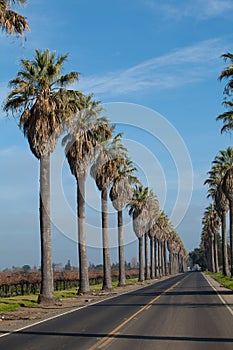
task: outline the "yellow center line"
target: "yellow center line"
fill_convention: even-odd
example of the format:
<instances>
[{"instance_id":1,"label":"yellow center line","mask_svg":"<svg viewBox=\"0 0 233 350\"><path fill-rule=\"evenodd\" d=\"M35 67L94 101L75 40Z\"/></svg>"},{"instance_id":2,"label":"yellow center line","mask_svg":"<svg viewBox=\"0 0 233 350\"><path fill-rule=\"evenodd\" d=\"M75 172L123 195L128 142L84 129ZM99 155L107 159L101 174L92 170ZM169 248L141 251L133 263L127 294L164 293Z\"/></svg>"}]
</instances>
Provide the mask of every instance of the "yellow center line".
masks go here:
<instances>
[{"instance_id":1,"label":"yellow center line","mask_svg":"<svg viewBox=\"0 0 233 350\"><path fill-rule=\"evenodd\" d=\"M88 350L92 350L101 349L103 348L111 342L120 334L116 333L137 316L145 310L146 310L150 309L153 304L163 295L167 293L179 285L187 276L180 280L182 281L177 282L159 295L154 298L148 303L133 314L127 319L120 324L110 332L103 338L98 341L98 342L88 349Z\"/></svg>"}]
</instances>

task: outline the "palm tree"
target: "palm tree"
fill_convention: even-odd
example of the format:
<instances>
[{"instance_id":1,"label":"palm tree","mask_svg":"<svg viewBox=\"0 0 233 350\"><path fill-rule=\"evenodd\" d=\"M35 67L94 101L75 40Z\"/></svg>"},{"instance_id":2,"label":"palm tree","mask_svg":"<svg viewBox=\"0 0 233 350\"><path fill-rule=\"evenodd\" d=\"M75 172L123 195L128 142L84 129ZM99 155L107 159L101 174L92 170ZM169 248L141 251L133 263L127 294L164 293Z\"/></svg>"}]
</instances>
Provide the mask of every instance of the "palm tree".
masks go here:
<instances>
[{"instance_id":1,"label":"palm tree","mask_svg":"<svg viewBox=\"0 0 233 350\"><path fill-rule=\"evenodd\" d=\"M158 241L159 269L159 274L161 275L165 275L168 273L167 268L167 256L166 252L167 252L166 248L167 244L167 233L166 231L169 224L169 220L167 216L164 212L161 212L160 216L159 216L157 224L159 229L157 237Z\"/></svg>"},{"instance_id":2,"label":"palm tree","mask_svg":"<svg viewBox=\"0 0 233 350\"><path fill-rule=\"evenodd\" d=\"M212 203L205 210L202 222L203 224L203 230L207 232L207 236L209 240L210 253L211 261L211 271L214 272L218 272L218 252L217 248L218 234L220 226L220 220L215 207Z\"/></svg>"},{"instance_id":3,"label":"palm tree","mask_svg":"<svg viewBox=\"0 0 233 350\"><path fill-rule=\"evenodd\" d=\"M211 266L211 252L209 240L209 234L207 228L204 221L203 223L202 221L203 225L201 236L201 241L200 248L203 249L207 263L207 267L208 271L211 271L212 267Z\"/></svg>"},{"instance_id":4,"label":"palm tree","mask_svg":"<svg viewBox=\"0 0 233 350\"><path fill-rule=\"evenodd\" d=\"M151 279L156 278L161 276L161 244L160 244L162 236L162 232L159 224L160 220L160 216L157 221L153 225L151 229L150 228L151 250Z\"/></svg>"},{"instance_id":5,"label":"palm tree","mask_svg":"<svg viewBox=\"0 0 233 350\"><path fill-rule=\"evenodd\" d=\"M109 126L107 119L103 117L99 117L99 115L102 110L100 103L92 100L92 95L86 96L88 97L83 96L80 98L79 107L79 111L66 123L69 131L62 141L63 146L65 146L65 153L70 167L71 173L75 176L77 184L77 206L78 228L78 240L79 262L79 276L80 281L78 293L82 294L90 292L86 246L85 208L85 184L88 173L89 166L94 159L94 155L97 148L97 136L101 133L111 132Z\"/></svg>"},{"instance_id":6,"label":"palm tree","mask_svg":"<svg viewBox=\"0 0 233 350\"><path fill-rule=\"evenodd\" d=\"M17 34L18 35L22 35L25 31L30 29L26 18L18 13L11 10L10 6L12 2L15 3L17 2L20 6L22 3L22 5L26 4L27 0L0 0L0 26L2 30L11 35Z\"/></svg>"},{"instance_id":7,"label":"palm tree","mask_svg":"<svg viewBox=\"0 0 233 350\"><path fill-rule=\"evenodd\" d=\"M153 231L153 227L156 223L160 215L160 209L158 200L153 191L150 188L146 202L146 209L148 213L148 230L146 231L144 236L145 240L145 263L146 271L145 277L148 281L151 277L151 273L153 277L152 269L153 271L154 269L154 257L153 259L154 251L154 246L153 233L151 237L151 229ZM148 241L148 237L150 237L150 241L151 245L150 249L151 253L151 264L149 264L149 256Z\"/></svg>"},{"instance_id":8,"label":"palm tree","mask_svg":"<svg viewBox=\"0 0 233 350\"><path fill-rule=\"evenodd\" d=\"M230 259L231 263L230 267L231 271L231 277L233 277L233 167L232 167L228 169L224 177L223 182L223 190L225 194L229 201L230 213Z\"/></svg>"},{"instance_id":9,"label":"palm tree","mask_svg":"<svg viewBox=\"0 0 233 350\"><path fill-rule=\"evenodd\" d=\"M163 232L161 226L161 217L162 213L161 213L156 223L153 227L155 237L154 239L154 243L155 249L154 247L155 253L155 277L161 277L162 273L161 262L161 240L163 236ZM152 234L153 236L153 231Z\"/></svg>"},{"instance_id":10,"label":"palm tree","mask_svg":"<svg viewBox=\"0 0 233 350\"><path fill-rule=\"evenodd\" d=\"M42 277L41 288L38 302L49 304L54 302L53 280L52 259L51 235L50 218L50 156L55 148L58 137L62 131L62 121L73 113L76 107L75 101L80 94L76 91L66 89L68 84L76 82L78 78L78 72L71 72L65 75L61 75L61 71L64 63L67 59L67 55L56 57L56 52L50 53L48 49L43 52L36 50L33 61L21 59L21 69L14 80L9 81L12 89L7 98L4 108L6 112L11 112L18 115L20 119L19 126L23 131L28 140L31 151L40 162L40 226L41 248L41 269Z\"/></svg>"},{"instance_id":11,"label":"palm tree","mask_svg":"<svg viewBox=\"0 0 233 350\"><path fill-rule=\"evenodd\" d=\"M222 55L224 61L229 61L230 64L222 71L219 77L220 82L224 79L228 80L226 86L225 84L224 93L225 97L223 102L224 106L228 109L228 111L220 115L215 119L223 121L224 124L221 130L221 133L231 131L233 128L233 101L231 100L227 100L227 96L232 96L233 86L233 54L232 54L228 52L228 53Z\"/></svg>"},{"instance_id":12,"label":"palm tree","mask_svg":"<svg viewBox=\"0 0 233 350\"><path fill-rule=\"evenodd\" d=\"M155 259L156 259L155 252L155 239L157 231L157 222L160 215L160 210L158 201L153 192L151 190L151 194L148 207L150 223L150 225L148 233L150 240L150 279L154 279L156 275L155 270L156 272Z\"/></svg>"},{"instance_id":13,"label":"palm tree","mask_svg":"<svg viewBox=\"0 0 233 350\"><path fill-rule=\"evenodd\" d=\"M213 198L215 202L216 209L221 219L222 239L222 244L223 266L223 275L229 275L228 253L227 244L226 221L226 215L229 210L229 202L223 190L223 183L224 177L228 169L233 166L233 147L229 147L225 150L220 150L218 155L217 155L212 163L212 168L208 173L209 177L204 184L209 184L208 196Z\"/></svg>"},{"instance_id":14,"label":"palm tree","mask_svg":"<svg viewBox=\"0 0 233 350\"><path fill-rule=\"evenodd\" d=\"M128 204L132 197L132 184L138 183L138 180L134 174L137 170L134 166L132 161L126 158L123 163L124 164L120 164L118 169L117 174L113 181L113 184L110 191L110 198L114 207L117 211L118 217L118 243L119 265L119 286L125 286L126 282L125 271L124 244L123 229L123 210L127 204Z\"/></svg>"},{"instance_id":15,"label":"palm tree","mask_svg":"<svg viewBox=\"0 0 233 350\"><path fill-rule=\"evenodd\" d=\"M169 243L169 240L171 240L175 232L176 237L177 237L180 239L178 235L175 231L172 224L167 216L167 215L164 214L163 220L164 230L163 228L164 234L164 261L165 271L165 275L169 275L170 273L171 267L169 263L168 265L167 254L167 250L169 251L168 247ZM169 261L171 260L169 254Z\"/></svg>"},{"instance_id":16,"label":"palm tree","mask_svg":"<svg viewBox=\"0 0 233 350\"><path fill-rule=\"evenodd\" d=\"M217 212L221 220L221 225L222 245L222 257L223 263L222 261L223 267L223 275L227 276L229 273L228 253L227 236L226 217L227 213L229 210L229 201L226 196L222 188L222 180L217 187L215 195L215 204Z\"/></svg>"},{"instance_id":17,"label":"palm tree","mask_svg":"<svg viewBox=\"0 0 233 350\"><path fill-rule=\"evenodd\" d=\"M118 172L119 166L124 163L124 160L127 156L126 149L122 143L122 136L119 132L114 138L107 137L101 138L103 141L100 145L97 156L94 163L91 167L91 175L94 179L98 188L101 192L101 200L102 222L102 229L103 251L103 266L104 270L103 283L103 290L111 290L112 288L111 270L110 255L109 247L108 230L108 190L111 184L116 177Z\"/></svg>"},{"instance_id":18,"label":"palm tree","mask_svg":"<svg viewBox=\"0 0 233 350\"><path fill-rule=\"evenodd\" d=\"M157 225L155 222L152 227L151 226L149 234L150 242L150 250L151 264L150 262L151 270L151 279L155 279L156 276L157 278L156 271L156 259L155 244L155 240L157 229Z\"/></svg>"},{"instance_id":19,"label":"palm tree","mask_svg":"<svg viewBox=\"0 0 233 350\"><path fill-rule=\"evenodd\" d=\"M133 228L136 235L139 241L139 282L143 282L145 278L144 272L143 255L143 238L144 234L148 231L148 219L149 221L148 211L146 207L147 205L147 201L149 193L148 187L145 188L141 185L136 185L133 192L133 196L131 200L127 206L129 209L129 214L133 219Z\"/></svg>"},{"instance_id":20,"label":"palm tree","mask_svg":"<svg viewBox=\"0 0 233 350\"><path fill-rule=\"evenodd\" d=\"M233 88L233 54L229 53L224 54L221 56L224 60L226 63L226 61L230 61L230 62L229 66L224 69L221 73L219 77L219 80L225 79L229 81L228 82L225 87L224 92L225 94L230 95L231 95Z\"/></svg>"}]
</instances>

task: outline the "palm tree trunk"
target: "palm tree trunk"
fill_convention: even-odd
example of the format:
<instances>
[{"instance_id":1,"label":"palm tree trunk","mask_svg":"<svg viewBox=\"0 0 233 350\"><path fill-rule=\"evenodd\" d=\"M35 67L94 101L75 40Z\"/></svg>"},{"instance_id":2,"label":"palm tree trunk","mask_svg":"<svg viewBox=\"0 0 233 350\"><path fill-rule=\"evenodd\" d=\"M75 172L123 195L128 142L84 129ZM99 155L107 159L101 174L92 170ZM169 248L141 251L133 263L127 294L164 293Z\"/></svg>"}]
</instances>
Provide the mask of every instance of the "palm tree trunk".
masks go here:
<instances>
[{"instance_id":1,"label":"palm tree trunk","mask_svg":"<svg viewBox=\"0 0 233 350\"><path fill-rule=\"evenodd\" d=\"M231 277L233 277L233 202L232 200L228 201L230 202L230 260L231 264L230 265Z\"/></svg>"},{"instance_id":2,"label":"palm tree trunk","mask_svg":"<svg viewBox=\"0 0 233 350\"><path fill-rule=\"evenodd\" d=\"M143 253L143 236L141 237L139 237L139 282L143 282L145 278L144 274L144 270Z\"/></svg>"},{"instance_id":3,"label":"palm tree trunk","mask_svg":"<svg viewBox=\"0 0 233 350\"><path fill-rule=\"evenodd\" d=\"M166 245L166 241L165 239L163 243L163 247L164 263L164 268L165 276L169 275L168 274L167 263L167 252Z\"/></svg>"},{"instance_id":4,"label":"palm tree trunk","mask_svg":"<svg viewBox=\"0 0 233 350\"><path fill-rule=\"evenodd\" d=\"M126 285L125 268L124 248L123 227L123 214L122 210L119 210L118 213L118 243L119 261L119 286L124 286Z\"/></svg>"},{"instance_id":5,"label":"palm tree trunk","mask_svg":"<svg viewBox=\"0 0 233 350\"><path fill-rule=\"evenodd\" d=\"M215 273L216 271L215 266L214 251L214 240L212 236L210 237L211 253L211 271Z\"/></svg>"},{"instance_id":6,"label":"palm tree trunk","mask_svg":"<svg viewBox=\"0 0 233 350\"><path fill-rule=\"evenodd\" d=\"M89 293L90 291L88 271L88 265L86 247L86 238L85 215L85 177L81 176L80 176L77 181L77 196L78 202L77 200L78 222L78 239L79 261L79 276L80 282L79 287L78 294Z\"/></svg>"},{"instance_id":7,"label":"palm tree trunk","mask_svg":"<svg viewBox=\"0 0 233 350\"><path fill-rule=\"evenodd\" d=\"M210 244L209 246L208 244L208 249L207 247L206 251L207 265L208 271L212 271L211 255L211 253Z\"/></svg>"},{"instance_id":8,"label":"palm tree trunk","mask_svg":"<svg viewBox=\"0 0 233 350\"><path fill-rule=\"evenodd\" d=\"M168 257L169 261L169 270L168 268L169 272L168 270L169 275L172 275L172 260L171 247L171 243L168 239L167 244L167 248L169 252L169 259Z\"/></svg>"},{"instance_id":9,"label":"palm tree trunk","mask_svg":"<svg viewBox=\"0 0 233 350\"><path fill-rule=\"evenodd\" d=\"M150 237L150 241L151 255L150 253L151 261L151 279L155 279L155 237L153 236Z\"/></svg>"},{"instance_id":10,"label":"palm tree trunk","mask_svg":"<svg viewBox=\"0 0 233 350\"><path fill-rule=\"evenodd\" d=\"M158 241L158 272L160 278L161 276L161 243L159 239Z\"/></svg>"},{"instance_id":11,"label":"palm tree trunk","mask_svg":"<svg viewBox=\"0 0 233 350\"><path fill-rule=\"evenodd\" d=\"M174 255L174 274L177 274L178 270L178 256L176 252Z\"/></svg>"},{"instance_id":12,"label":"palm tree trunk","mask_svg":"<svg viewBox=\"0 0 233 350\"><path fill-rule=\"evenodd\" d=\"M159 268L158 253L158 242L156 237L155 236L155 241L154 245L155 243L155 249L154 247L155 253L155 277L159 277Z\"/></svg>"},{"instance_id":13,"label":"palm tree trunk","mask_svg":"<svg viewBox=\"0 0 233 350\"><path fill-rule=\"evenodd\" d=\"M219 272L218 254L218 234L216 233L214 233L214 252L215 268L216 271L214 272Z\"/></svg>"},{"instance_id":14,"label":"palm tree trunk","mask_svg":"<svg viewBox=\"0 0 233 350\"><path fill-rule=\"evenodd\" d=\"M38 303L49 304L55 304L54 288L53 279L52 256L51 232L50 217L50 156L42 156L40 160L40 227L41 249L41 286L40 293L38 299Z\"/></svg>"},{"instance_id":15,"label":"palm tree trunk","mask_svg":"<svg viewBox=\"0 0 233 350\"><path fill-rule=\"evenodd\" d=\"M146 232L144 236L145 244L145 248L144 246L145 250L145 279L148 280L150 279L150 274L149 257L148 240L148 232Z\"/></svg>"},{"instance_id":16,"label":"palm tree trunk","mask_svg":"<svg viewBox=\"0 0 233 350\"><path fill-rule=\"evenodd\" d=\"M160 247L161 253L161 266L162 276L166 275L165 274L164 258L164 240L161 240L161 249Z\"/></svg>"},{"instance_id":17,"label":"palm tree trunk","mask_svg":"<svg viewBox=\"0 0 233 350\"><path fill-rule=\"evenodd\" d=\"M226 211L223 211L222 213L221 220L222 238L222 252L223 270L223 275L226 276L230 274L228 260L227 240L226 227Z\"/></svg>"},{"instance_id":18,"label":"palm tree trunk","mask_svg":"<svg viewBox=\"0 0 233 350\"><path fill-rule=\"evenodd\" d=\"M102 231L103 251L103 285L102 289L105 290L112 290L111 266L110 257L109 243L108 234L108 189L104 188L101 193L102 221Z\"/></svg>"}]
</instances>

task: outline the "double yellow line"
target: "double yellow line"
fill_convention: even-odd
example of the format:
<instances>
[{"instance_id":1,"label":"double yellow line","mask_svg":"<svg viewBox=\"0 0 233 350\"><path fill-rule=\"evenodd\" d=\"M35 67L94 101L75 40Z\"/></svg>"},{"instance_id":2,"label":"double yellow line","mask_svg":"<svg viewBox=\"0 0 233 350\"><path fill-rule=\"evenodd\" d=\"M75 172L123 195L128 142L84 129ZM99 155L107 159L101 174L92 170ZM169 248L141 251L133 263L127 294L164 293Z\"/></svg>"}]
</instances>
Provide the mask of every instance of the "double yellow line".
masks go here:
<instances>
[{"instance_id":1,"label":"double yellow line","mask_svg":"<svg viewBox=\"0 0 233 350\"><path fill-rule=\"evenodd\" d=\"M177 282L173 285L157 296L153 299L147 304L141 308L127 319L120 324L110 332L103 338L98 341L98 342L88 349L89 350L93 350L102 349L114 340L119 334L118 332L127 324L137 316L145 310L146 310L150 309L153 304L163 295L167 293L179 285L187 276L186 277L181 280L182 281Z\"/></svg>"}]
</instances>

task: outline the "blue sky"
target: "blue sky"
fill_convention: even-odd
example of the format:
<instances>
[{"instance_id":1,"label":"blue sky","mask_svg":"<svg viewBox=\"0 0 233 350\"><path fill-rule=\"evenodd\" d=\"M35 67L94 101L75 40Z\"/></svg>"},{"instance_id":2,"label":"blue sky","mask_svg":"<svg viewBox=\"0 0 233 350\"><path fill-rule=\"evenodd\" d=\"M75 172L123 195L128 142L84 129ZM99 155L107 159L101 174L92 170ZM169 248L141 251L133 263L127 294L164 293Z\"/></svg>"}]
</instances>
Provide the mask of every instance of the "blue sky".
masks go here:
<instances>
[{"instance_id":1,"label":"blue sky","mask_svg":"<svg viewBox=\"0 0 233 350\"><path fill-rule=\"evenodd\" d=\"M29 0L28 5L18 11L27 16L31 29L24 41L1 34L0 39L0 78L0 98L2 103L7 93L7 82L17 74L20 58L32 59L35 49L49 49L60 54L70 53L65 68L66 72L73 70L80 72L80 82L76 87L86 93L94 93L95 98L101 100L106 108L106 113L117 125L117 130L123 130L126 143L138 167L145 185L149 184L157 194L161 205L172 219L188 251L199 245L200 239L202 214L208 202L203 184L213 159L220 149L225 149L232 141L230 135L220 135L221 123L215 122L215 117L224 111L222 104L224 83L218 82L218 76L226 64L220 56L227 51L233 52L233 39L232 26L233 4L232 0L127 0L71 0L64 3L59 1ZM18 128L16 120L7 120L1 110L0 115L0 162L1 166L0 181L0 232L1 236L0 269L7 266L28 264L39 265L38 184L38 162L30 152L27 142ZM54 181L52 192L54 262L66 262L69 258L76 265L75 222L75 183L64 160L62 148L58 142L58 149L53 157ZM99 195L92 180L88 178L87 191L87 229L89 236L88 260L94 262L101 262L100 231ZM130 220L125 212L126 232L126 260L136 255L136 239L131 230ZM116 247L115 214L110 204L111 247ZM116 261L116 250L112 249L112 259Z\"/></svg>"}]
</instances>

